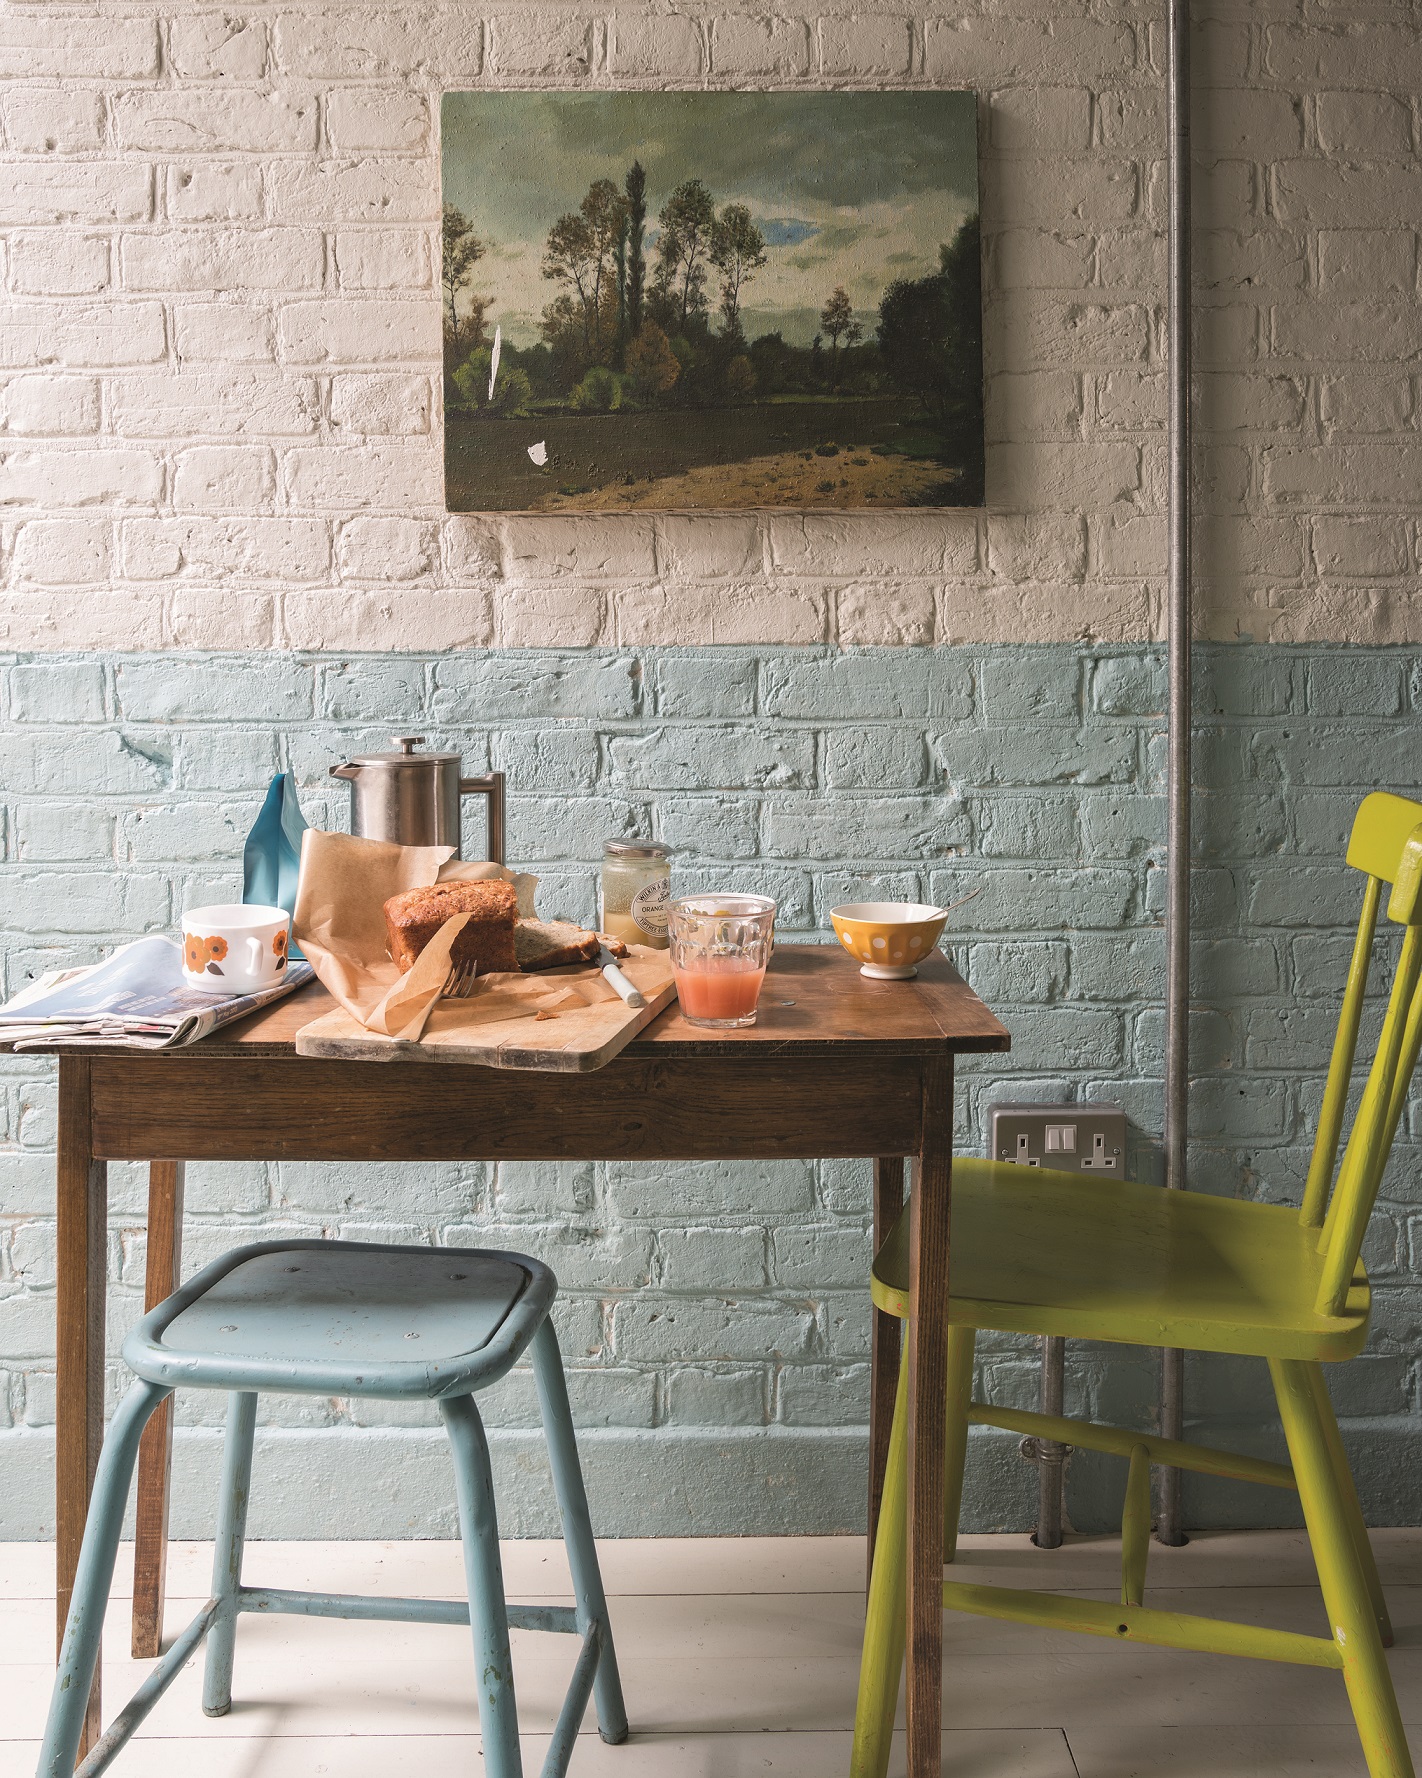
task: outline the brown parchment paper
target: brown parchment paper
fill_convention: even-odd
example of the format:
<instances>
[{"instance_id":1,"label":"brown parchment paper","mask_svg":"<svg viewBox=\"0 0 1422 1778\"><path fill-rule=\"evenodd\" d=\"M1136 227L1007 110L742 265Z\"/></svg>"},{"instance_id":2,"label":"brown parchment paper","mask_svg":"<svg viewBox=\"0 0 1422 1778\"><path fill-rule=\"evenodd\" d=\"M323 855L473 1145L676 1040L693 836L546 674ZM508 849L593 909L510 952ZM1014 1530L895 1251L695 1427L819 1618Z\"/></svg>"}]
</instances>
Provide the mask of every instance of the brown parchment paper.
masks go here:
<instances>
[{"instance_id":1,"label":"brown parchment paper","mask_svg":"<svg viewBox=\"0 0 1422 1778\"><path fill-rule=\"evenodd\" d=\"M514 883L521 917L533 917L537 879L497 864L453 860L450 846L415 848L307 828L303 839L292 933L320 981L347 1012L367 1029L383 1035L417 1042L448 978L450 948L469 916L457 914L442 927L409 970L402 973L388 954L383 905L391 896L440 881L501 879ZM579 972L576 984L562 971L556 978L502 972L479 978L471 1000L445 1002L446 1012L458 1008L458 1023L474 1025L617 998L596 968Z\"/></svg>"}]
</instances>

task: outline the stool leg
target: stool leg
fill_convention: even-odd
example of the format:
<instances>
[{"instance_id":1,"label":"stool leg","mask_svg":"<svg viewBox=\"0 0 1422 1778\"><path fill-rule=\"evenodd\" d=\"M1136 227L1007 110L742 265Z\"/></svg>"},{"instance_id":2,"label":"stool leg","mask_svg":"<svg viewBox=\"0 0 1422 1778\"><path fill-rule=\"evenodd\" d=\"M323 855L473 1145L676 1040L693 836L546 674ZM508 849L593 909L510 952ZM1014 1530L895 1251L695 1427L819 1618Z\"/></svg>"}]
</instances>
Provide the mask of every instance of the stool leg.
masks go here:
<instances>
[{"instance_id":1,"label":"stool leg","mask_svg":"<svg viewBox=\"0 0 1422 1778\"><path fill-rule=\"evenodd\" d=\"M522 1778L516 1702L493 1489L486 1435L471 1395L442 1400L438 1405L452 1447L479 1692L480 1722L486 1778Z\"/></svg>"},{"instance_id":2,"label":"stool leg","mask_svg":"<svg viewBox=\"0 0 1422 1778\"><path fill-rule=\"evenodd\" d=\"M576 1597L579 1627L585 1632L592 1622L601 1627L601 1647L594 1689L601 1737L607 1743L618 1744L626 1740L629 1731L611 1628L572 1421L560 1351L551 1322L545 1319L532 1345L532 1357L544 1429Z\"/></svg>"},{"instance_id":3,"label":"stool leg","mask_svg":"<svg viewBox=\"0 0 1422 1778\"><path fill-rule=\"evenodd\" d=\"M38 1770L41 1778L71 1778L77 1759L127 1501L142 1432L154 1411L171 1393L169 1388L137 1380L121 1402L102 1444L72 1592L71 1602Z\"/></svg>"},{"instance_id":4,"label":"stool leg","mask_svg":"<svg viewBox=\"0 0 1422 1778\"><path fill-rule=\"evenodd\" d=\"M244 1547L252 1461L257 1393L246 1391L230 1394L226 1431L211 1593L220 1604L207 1639L202 1706L207 1717L221 1717L230 1711L238 1593Z\"/></svg>"}]
</instances>

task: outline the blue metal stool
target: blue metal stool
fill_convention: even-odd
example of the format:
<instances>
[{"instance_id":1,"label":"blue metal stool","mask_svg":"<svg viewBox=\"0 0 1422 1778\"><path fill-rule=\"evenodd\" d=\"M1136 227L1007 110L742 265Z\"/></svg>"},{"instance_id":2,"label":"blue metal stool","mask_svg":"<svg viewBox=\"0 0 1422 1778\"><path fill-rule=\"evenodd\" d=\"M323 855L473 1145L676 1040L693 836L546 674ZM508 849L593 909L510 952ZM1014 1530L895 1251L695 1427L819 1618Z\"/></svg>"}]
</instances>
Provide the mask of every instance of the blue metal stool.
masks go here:
<instances>
[{"instance_id":1,"label":"blue metal stool","mask_svg":"<svg viewBox=\"0 0 1422 1778\"><path fill-rule=\"evenodd\" d=\"M80 1778L102 1773L207 1635L203 1709L213 1717L230 1710L236 1617L241 1611L471 1625L473 1635L485 1772L489 1778L523 1778L508 1631L511 1627L578 1634L583 1643L543 1768L543 1778L563 1778L590 1695L595 1694L602 1739L621 1743L628 1727L558 1347L548 1316L557 1280L539 1261L510 1253L301 1240L257 1244L233 1250L200 1272L137 1325L122 1352L138 1380L123 1399L102 1446L40 1762L39 1778L72 1778L96 1661L126 1503L142 1430L156 1407L178 1386L230 1390L211 1597L78 1768ZM241 1577L257 1394L260 1390L436 1401L452 1445L469 1603L323 1594L243 1587ZM577 1604L573 1607L506 1606L487 1442L473 1393L501 1379L529 1345Z\"/></svg>"}]
</instances>

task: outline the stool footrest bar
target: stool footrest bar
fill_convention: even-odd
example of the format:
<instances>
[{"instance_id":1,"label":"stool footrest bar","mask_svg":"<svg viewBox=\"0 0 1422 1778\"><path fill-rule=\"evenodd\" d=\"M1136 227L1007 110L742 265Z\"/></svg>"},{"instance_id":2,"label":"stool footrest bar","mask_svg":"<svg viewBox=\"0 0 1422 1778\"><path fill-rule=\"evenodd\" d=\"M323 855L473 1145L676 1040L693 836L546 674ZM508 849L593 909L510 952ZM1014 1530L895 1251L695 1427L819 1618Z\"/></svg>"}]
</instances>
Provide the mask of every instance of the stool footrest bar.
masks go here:
<instances>
[{"instance_id":1,"label":"stool footrest bar","mask_svg":"<svg viewBox=\"0 0 1422 1778\"><path fill-rule=\"evenodd\" d=\"M942 1600L946 1608L1013 1621L1099 1635L1110 1639L1337 1669L1343 1666L1342 1652L1333 1640L1196 1615L1162 1611L1142 1606L1109 1603L1044 1592L945 1581Z\"/></svg>"},{"instance_id":2,"label":"stool footrest bar","mask_svg":"<svg viewBox=\"0 0 1422 1778\"><path fill-rule=\"evenodd\" d=\"M587 1629L541 1772L541 1778L564 1778L577 1741L578 1733L590 1699L602 1653L602 1626L594 1621Z\"/></svg>"},{"instance_id":3,"label":"stool footrest bar","mask_svg":"<svg viewBox=\"0 0 1422 1778\"><path fill-rule=\"evenodd\" d=\"M218 1610L218 1601L210 1598L201 1611L180 1634L166 1654L153 1669L75 1771L75 1778L98 1778L132 1736L188 1661L210 1628Z\"/></svg>"},{"instance_id":4,"label":"stool footrest bar","mask_svg":"<svg viewBox=\"0 0 1422 1778\"><path fill-rule=\"evenodd\" d=\"M243 1586L237 1593L237 1611L342 1619L417 1622L467 1626L470 1622L468 1600L453 1600L332 1594ZM507 1617L510 1628L548 1632L581 1634L574 1607L508 1604Z\"/></svg>"},{"instance_id":5,"label":"stool footrest bar","mask_svg":"<svg viewBox=\"0 0 1422 1778\"><path fill-rule=\"evenodd\" d=\"M1290 1466L1208 1447L1081 1420L973 1403L967 1415L971 1424L987 1425L1045 1440L1095 1450L1129 1459L1137 1446L1144 1446L1154 1464L1266 1485L1295 1489L1297 1485Z\"/></svg>"}]
</instances>

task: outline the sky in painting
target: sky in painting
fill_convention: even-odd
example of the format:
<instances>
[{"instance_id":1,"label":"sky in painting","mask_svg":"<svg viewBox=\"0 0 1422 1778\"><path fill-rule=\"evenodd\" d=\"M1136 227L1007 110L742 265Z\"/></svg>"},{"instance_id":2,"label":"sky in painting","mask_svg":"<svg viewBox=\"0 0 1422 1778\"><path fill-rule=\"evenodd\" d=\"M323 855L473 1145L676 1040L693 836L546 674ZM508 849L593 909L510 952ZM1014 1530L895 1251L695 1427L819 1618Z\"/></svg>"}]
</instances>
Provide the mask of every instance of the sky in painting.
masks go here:
<instances>
[{"instance_id":1,"label":"sky in painting","mask_svg":"<svg viewBox=\"0 0 1422 1778\"><path fill-rule=\"evenodd\" d=\"M747 204L767 243L768 262L743 292L743 320L748 337L779 329L788 342L807 346L816 330L818 312L836 285L844 285L869 336L883 290L894 278L923 276L938 265L938 248L977 207L976 98L971 92L794 94L446 94L442 111L444 200L465 211L487 248L470 288L490 298L489 323L499 322L511 344L528 345L537 340L539 315L558 289L541 275L542 246L559 216L576 209L594 179L609 178L621 188L628 167L639 158L646 172L650 238L655 241L657 213L678 183L700 177L718 204Z\"/></svg>"}]
</instances>

